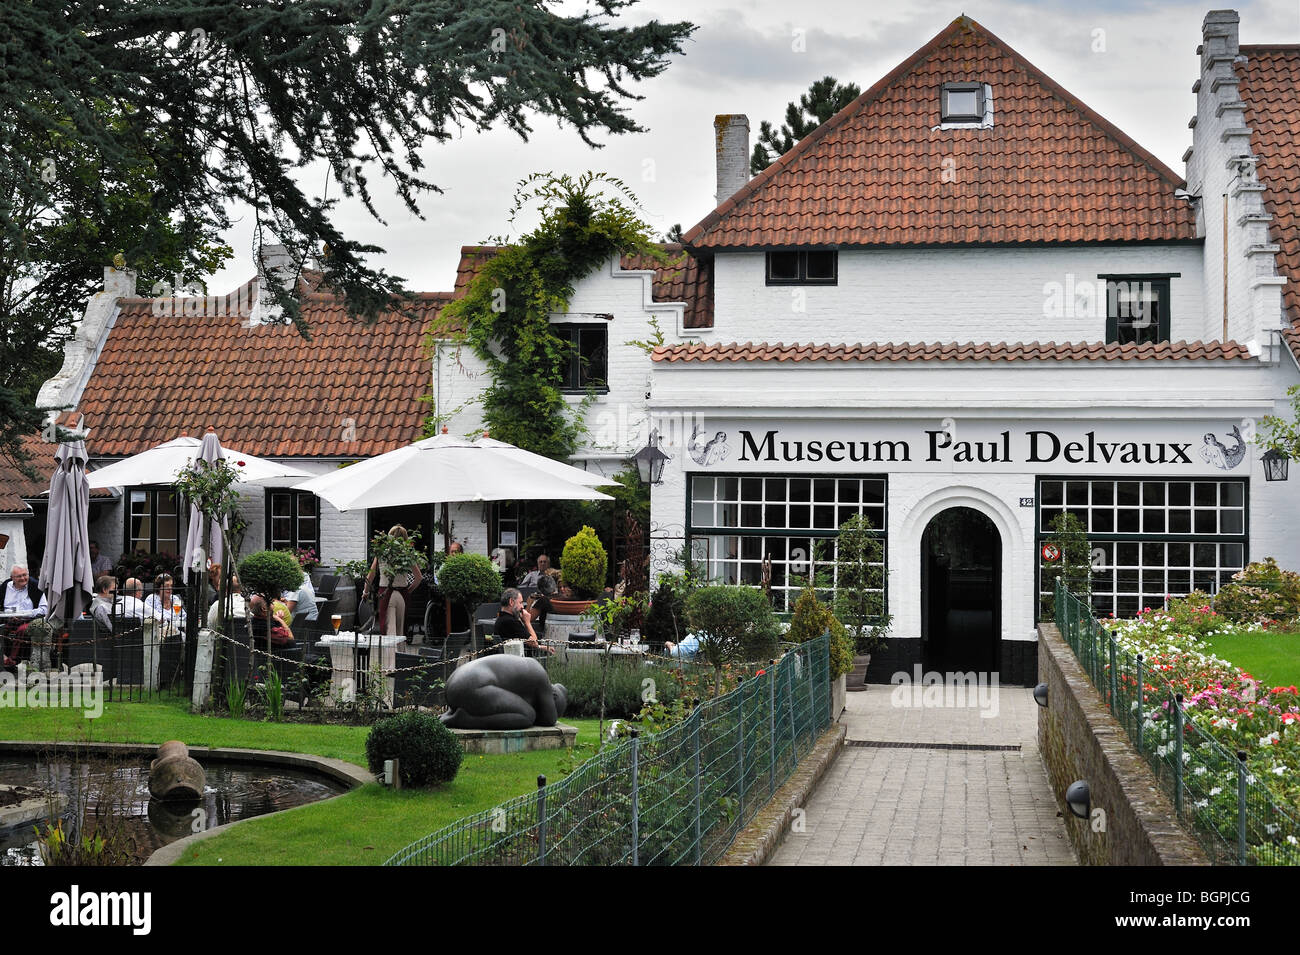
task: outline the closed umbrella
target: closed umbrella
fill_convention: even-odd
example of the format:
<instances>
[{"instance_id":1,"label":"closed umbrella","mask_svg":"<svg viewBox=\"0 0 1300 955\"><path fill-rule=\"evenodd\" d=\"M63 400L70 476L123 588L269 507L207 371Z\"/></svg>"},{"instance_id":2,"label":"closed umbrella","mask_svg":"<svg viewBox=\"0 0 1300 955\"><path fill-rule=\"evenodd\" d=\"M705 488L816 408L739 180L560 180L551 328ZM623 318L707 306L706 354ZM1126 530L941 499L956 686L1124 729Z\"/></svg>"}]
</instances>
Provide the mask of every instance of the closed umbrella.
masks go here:
<instances>
[{"instance_id":1,"label":"closed umbrella","mask_svg":"<svg viewBox=\"0 0 1300 955\"><path fill-rule=\"evenodd\" d=\"M196 503L191 503L187 537L182 565L184 582L188 584L192 567L203 546L204 537L206 529L209 542L207 556L215 563L221 563L223 557L222 524L215 520L209 521L209 526L205 529L203 516ZM223 457L222 449L218 438L213 429L209 428L202 441L196 460L210 466Z\"/></svg>"},{"instance_id":2,"label":"closed umbrella","mask_svg":"<svg viewBox=\"0 0 1300 955\"><path fill-rule=\"evenodd\" d=\"M189 436L181 437L91 472L88 476L91 488L125 487L172 484L200 453L203 444L200 440ZM305 478L310 476L308 472L229 448L222 448L219 453L240 473L242 482L255 484L280 478Z\"/></svg>"},{"instance_id":3,"label":"closed umbrella","mask_svg":"<svg viewBox=\"0 0 1300 955\"><path fill-rule=\"evenodd\" d=\"M48 597L50 616L66 620L76 618L88 604L94 589L93 573L89 551L88 526L89 486L85 469L87 454L83 440L60 444L56 452L56 469L51 479L47 518L46 546L39 584Z\"/></svg>"}]
</instances>

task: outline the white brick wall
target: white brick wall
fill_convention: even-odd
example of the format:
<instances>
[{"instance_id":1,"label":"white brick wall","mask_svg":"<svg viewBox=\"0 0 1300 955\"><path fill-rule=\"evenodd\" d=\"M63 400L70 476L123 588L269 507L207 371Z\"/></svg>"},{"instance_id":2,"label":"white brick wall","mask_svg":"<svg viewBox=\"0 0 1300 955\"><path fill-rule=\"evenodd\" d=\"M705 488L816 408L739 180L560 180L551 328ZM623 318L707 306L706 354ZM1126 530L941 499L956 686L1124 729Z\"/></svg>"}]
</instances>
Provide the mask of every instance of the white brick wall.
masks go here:
<instances>
[{"instance_id":1,"label":"white brick wall","mask_svg":"<svg viewBox=\"0 0 1300 955\"><path fill-rule=\"evenodd\" d=\"M8 542L0 551L0 580L7 579L13 566L17 565L28 566L29 562L26 545L25 526L28 522L20 517L12 515L0 515L0 534L5 535L9 538Z\"/></svg>"},{"instance_id":2,"label":"white brick wall","mask_svg":"<svg viewBox=\"0 0 1300 955\"><path fill-rule=\"evenodd\" d=\"M701 336L707 341L730 342L1054 342L1105 341L1106 328L1105 283L1100 274L1181 273L1171 281L1171 340L1199 340L1203 327L1201 248L1195 245L1165 246L892 250L841 250L838 255L839 275L837 286L766 286L764 253L719 253L715 258L715 328Z\"/></svg>"}]
</instances>

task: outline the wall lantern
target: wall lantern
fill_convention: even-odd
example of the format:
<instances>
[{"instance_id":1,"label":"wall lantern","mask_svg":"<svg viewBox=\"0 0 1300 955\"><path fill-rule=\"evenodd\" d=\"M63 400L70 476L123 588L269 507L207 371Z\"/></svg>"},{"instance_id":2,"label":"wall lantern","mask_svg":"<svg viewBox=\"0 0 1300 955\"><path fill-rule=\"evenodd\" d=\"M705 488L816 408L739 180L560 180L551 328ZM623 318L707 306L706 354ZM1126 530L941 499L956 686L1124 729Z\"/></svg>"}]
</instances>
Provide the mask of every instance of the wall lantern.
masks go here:
<instances>
[{"instance_id":1,"label":"wall lantern","mask_svg":"<svg viewBox=\"0 0 1300 955\"><path fill-rule=\"evenodd\" d=\"M1090 815L1090 791L1088 783L1082 779L1071 784L1066 791L1065 798L1072 814L1081 819L1088 819Z\"/></svg>"},{"instance_id":2,"label":"wall lantern","mask_svg":"<svg viewBox=\"0 0 1300 955\"><path fill-rule=\"evenodd\" d=\"M1288 479L1288 472L1289 458L1285 452L1270 447L1261 457L1264 467L1266 480L1270 482L1277 481L1284 481Z\"/></svg>"},{"instance_id":3,"label":"wall lantern","mask_svg":"<svg viewBox=\"0 0 1300 955\"><path fill-rule=\"evenodd\" d=\"M633 457L641 482L647 485L659 485L662 481L662 474L665 463L670 457L659 449L660 438L657 428L650 432L649 443Z\"/></svg>"},{"instance_id":4,"label":"wall lantern","mask_svg":"<svg viewBox=\"0 0 1300 955\"><path fill-rule=\"evenodd\" d=\"M1045 708L1048 706L1048 683L1038 683L1033 690L1033 697L1038 706Z\"/></svg>"}]
</instances>

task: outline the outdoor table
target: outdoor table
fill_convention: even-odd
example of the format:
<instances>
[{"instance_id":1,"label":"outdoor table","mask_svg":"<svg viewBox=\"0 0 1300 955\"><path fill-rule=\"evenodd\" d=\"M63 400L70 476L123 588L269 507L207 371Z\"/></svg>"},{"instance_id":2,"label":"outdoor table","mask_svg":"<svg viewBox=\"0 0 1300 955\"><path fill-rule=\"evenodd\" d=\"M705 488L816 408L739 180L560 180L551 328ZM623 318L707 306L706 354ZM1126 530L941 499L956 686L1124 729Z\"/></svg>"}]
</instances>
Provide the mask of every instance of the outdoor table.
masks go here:
<instances>
[{"instance_id":1,"label":"outdoor table","mask_svg":"<svg viewBox=\"0 0 1300 955\"><path fill-rule=\"evenodd\" d=\"M342 632L326 636L315 644L317 648L329 649L332 664L331 681L334 696L344 702L353 702L358 692L365 693L369 684L371 667L375 666L372 651L379 650L379 664L385 672L391 672L396 667L396 647L407 642L404 635L358 634L351 632ZM388 676L384 692L384 702L390 707L393 703L395 677Z\"/></svg>"}]
</instances>

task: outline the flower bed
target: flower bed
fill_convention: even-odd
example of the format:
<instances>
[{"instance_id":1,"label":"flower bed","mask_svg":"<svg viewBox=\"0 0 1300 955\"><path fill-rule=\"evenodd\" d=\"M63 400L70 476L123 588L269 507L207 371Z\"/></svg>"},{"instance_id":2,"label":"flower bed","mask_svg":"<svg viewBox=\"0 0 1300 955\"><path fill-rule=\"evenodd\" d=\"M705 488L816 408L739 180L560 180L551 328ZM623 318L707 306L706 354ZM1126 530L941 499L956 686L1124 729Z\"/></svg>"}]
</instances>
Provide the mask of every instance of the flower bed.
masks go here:
<instances>
[{"instance_id":1,"label":"flower bed","mask_svg":"<svg viewBox=\"0 0 1300 955\"><path fill-rule=\"evenodd\" d=\"M1144 610L1135 620L1107 621L1122 651L1143 655L1144 740L1154 744L1154 755L1172 764L1176 748L1169 690L1182 694L1188 724L1184 736L1183 759L1188 802L1199 820L1233 841L1238 800L1237 765L1231 754L1246 752L1247 783L1264 785L1292 821L1260 809L1257 828L1277 840L1276 849L1266 861L1300 864L1300 835L1294 821L1300 818L1300 694L1295 686L1269 687L1231 663L1203 650L1202 640L1228 633L1265 632L1262 623L1237 627L1195 600L1172 601L1169 609ZM1127 672L1120 677L1121 687L1136 695L1136 677ZM1227 756L1210 743L1211 739L1227 752Z\"/></svg>"}]
</instances>

